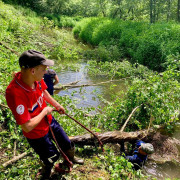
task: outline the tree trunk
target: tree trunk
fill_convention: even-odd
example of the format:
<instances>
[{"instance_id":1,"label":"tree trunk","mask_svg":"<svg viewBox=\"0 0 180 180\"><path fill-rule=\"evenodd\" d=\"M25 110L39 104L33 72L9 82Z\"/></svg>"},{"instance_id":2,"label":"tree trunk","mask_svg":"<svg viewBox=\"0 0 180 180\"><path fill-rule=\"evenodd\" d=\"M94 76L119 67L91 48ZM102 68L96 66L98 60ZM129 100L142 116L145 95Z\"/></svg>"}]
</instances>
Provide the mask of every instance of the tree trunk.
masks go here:
<instances>
[{"instance_id":1,"label":"tree trunk","mask_svg":"<svg viewBox=\"0 0 180 180\"><path fill-rule=\"evenodd\" d=\"M153 0L150 0L150 23L153 23Z\"/></svg>"},{"instance_id":2,"label":"tree trunk","mask_svg":"<svg viewBox=\"0 0 180 180\"><path fill-rule=\"evenodd\" d=\"M167 22L168 22L170 18L170 14L171 2L172 1L168 0L167 3Z\"/></svg>"},{"instance_id":3,"label":"tree trunk","mask_svg":"<svg viewBox=\"0 0 180 180\"><path fill-rule=\"evenodd\" d=\"M180 0L178 0L178 4L177 13L177 19L179 23L180 21Z\"/></svg>"},{"instance_id":4,"label":"tree trunk","mask_svg":"<svg viewBox=\"0 0 180 180\"><path fill-rule=\"evenodd\" d=\"M163 132L164 127L161 127L156 130L150 129L149 131L145 130L133 132L126 132L114 131L102 133L98 135L99 138L103 144L109 143L120 144L123 142L128 142L134 144L136 140L142 140L153 144L155 151L149 158L158 163L173 162L175 162L180 163L180 140L171 137L161 134L161 130ZM69 137L72 142L79 145L97 145L98 147L98 142L94 137L89 134L79 136ZM120 147L119 150L120 152Z\"/></svg>"},{"instance_id":5,"label":"tree trunk","mask_svg":"<svg viewBox=\"0 0 180 180\"><path fill-rule=\"evenodd\" d=\"M138 139L142 139L144 138L151 133L155 132L152 130L151 129L148 133L147 130L142 130L144 131L128 132L113 131L102 133L97 135L102 142L103 144L110 143L114 143L129 142L133 142L137 140ZM84 134L86 135L82 135L71 137L70 136L70 140L76 144L83 145L95 145L97 142L95 137L89 134Z\"/></svg>"},{"instance_id":6,"label":"tree trunk","mask_svg":"<svg viewBox=\"0 0 180 180\"><path fill-rule=\"evenodd\" d=\"M154 18L153 23L157 22L156 21L156 0L154 0L153 7L154 14L153 12L154 16L153 14L153 20Z\"/></svg>"}]
</instances>

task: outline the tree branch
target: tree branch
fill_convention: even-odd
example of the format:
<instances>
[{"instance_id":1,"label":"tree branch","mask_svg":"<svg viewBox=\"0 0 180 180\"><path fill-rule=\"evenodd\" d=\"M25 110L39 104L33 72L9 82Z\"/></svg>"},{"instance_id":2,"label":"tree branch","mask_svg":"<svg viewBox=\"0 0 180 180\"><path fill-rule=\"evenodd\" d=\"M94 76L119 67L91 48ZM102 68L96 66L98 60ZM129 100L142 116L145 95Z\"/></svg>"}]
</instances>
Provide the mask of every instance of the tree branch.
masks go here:
<instances>
[{"instance_id":1,"label":"tree branch","mask_svg":"<svg viewBox=\"0 0 180 180\"><path fill-rule=\"evenodd\" d=\"M82 87L91 86L95 86L108 83L123 80L121 79L125 79L127 78L124 78L116 80L111 80L107 81L94 84L88 84L74 85L75 83L72 84L72 83L67 84L63 85L60 87L54 87L55 90L62 90L66 88L73 88Z\"/></svg>"},{"instance_id":2,"label":"tree branch","mask_svg":"<svg viewBox=\"0 0 180 180\"><path fill-rule=\"evenodd\" d=\"M125 122L120 131L121 132L123 132L125 127L126 127L127 124L130 119L134 113L142 104L140 105L133 109L133 110L126 121Z\"/></svg>"},{"instance_id":3,"label":"tree branch","mask_svg":"<svg viewBox=\"0 0 180 180\"><path fill-rule=\"evenodd\" d=\"M28 154L29 153L25 152L17 156L15 156L10 160L2 164L3 167L7 167L8 165L13 163L17 161L22 158Z\"/></svg>"}]
</instances>

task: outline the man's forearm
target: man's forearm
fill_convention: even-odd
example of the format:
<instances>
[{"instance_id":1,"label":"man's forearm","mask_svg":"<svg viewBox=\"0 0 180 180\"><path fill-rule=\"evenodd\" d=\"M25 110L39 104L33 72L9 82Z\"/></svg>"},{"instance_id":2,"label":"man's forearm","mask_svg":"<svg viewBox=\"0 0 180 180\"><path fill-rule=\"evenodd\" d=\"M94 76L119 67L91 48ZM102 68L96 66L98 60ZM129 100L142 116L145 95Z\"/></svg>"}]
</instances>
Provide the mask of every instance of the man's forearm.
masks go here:
<instances>
[{"instance_id":1,"label":"man's forearm","mask_svg":"<svg viewBox=\"0 0 180 180\"><path fill-rule=\"evenodd\" d=\"M44 117L45 115L46 117L47 113L46 111L42 111L41 113L28 121L24 124L21 125L22 129L27 133L34 129L41 121Z\"/></svg>"},{"instance_id":2,"label":"man's forearm","mask_svg":"<svg viewBox=\"0 0 180 180\"><path fill-rule=\"evenodd\" d=\"M43 91L45 99L46 99L46 101L54 107L56 108L59 104L48 92L46 89L45 91Z\"/></svg>"}]
</instances>

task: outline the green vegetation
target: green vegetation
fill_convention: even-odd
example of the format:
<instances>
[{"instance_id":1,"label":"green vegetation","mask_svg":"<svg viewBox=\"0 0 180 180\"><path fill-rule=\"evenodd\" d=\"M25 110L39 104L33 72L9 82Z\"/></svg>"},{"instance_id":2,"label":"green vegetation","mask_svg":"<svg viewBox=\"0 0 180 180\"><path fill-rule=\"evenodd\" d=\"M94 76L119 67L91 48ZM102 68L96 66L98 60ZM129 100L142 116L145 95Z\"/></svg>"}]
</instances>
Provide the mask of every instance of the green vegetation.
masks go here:
<instances>
[{"instance_id":1,"label":"green vegetation","mask_svg":"<svg viewBox=\"0 0 180 180\"><path fill-rule=\"evenodd\" d=\"M56 7L52 5L54 1L49 4L49 12L47 9L48 1L38 1L47 3L43 6L39 3L34 6L36 1L18 0L14 2L24 4L26 8L16 5L8 5L0 1L0 60L1 62L0 73L0 148L1 164L14 156L14 152L20 154L26 151L29 155L6 168L0 167L0 179L34 179L39 167L38 157L29 146L20 129L16 124L15 120L10 110L6 108L5 91L7 86L12 79L12 73L19 70L18 57L22 52L28 49L35 49L44 53L47 57L55 60L55 70L59 72L67 67L75 71L79 68L78 63L81 59L88 59L88 74L93 77L102 76L111 79L125 79L127 84L127 92L120 92L116 95L112 94L112 102L108 104L102 109L103 113L98 113L92 117L84 117L84 114L89 113L95 108L77 109L75 101L66 96L61 97L57 95L53 96L66 108L67 113L72 114L79 121L89 128L97 132L101 132L111 130L119 130L135 107L140 106L126 127L126 131L137 130L147 128L156 125L164 125L167 132L172 132L175 124L178 120L178 113L180 106L180 30L180 25L175 23L167 23L147 24L147 14L142 15L140 9L137 8L134 14L117 19L119 15L114 13L121 7L116 5L116 1L110 1L112 6L105 1L103 5L98 0L99 6L95 6L96 1L83 1L83 9L80 5L80 1L76 4L81 11L78 14L72 0L68 6L67 2L60 6L62 1L56 1L60 3ZM76 153L86 158L84 174L80 166L75 166L72 173L64 177L71 179L86 179L92 172L94 167L99 173L95 178L107 177L107 179L142 179L153 178L144 176L141 171L134 171L131 164L118 154L118 155L106 144L104 155L97 148L86 146L84 148L78 147ZM58 120L69 136L84 134L86 131L64 116L60 116L55 112L54 117ZM114 19L99 17L83 18L82 16L102 15L104 13L108 17L117 17ZM122 5L124 13L129 8L124 1ZM69 29L59 29L59 27L74 27L73 32ZM85 42L93 46L91 49L83 44L81 41ZM141 22L129 21L130 20L141 20L140 16L145 21ZM79 38L79 43L73 38L73 33L76 38ZM74 15L74 17L68 17L64 15ZM62 7L69 7L66 11ZM144 11L148 9L143 5ZM175 17L172 12L171 19ZM93 6L87 6L93 2ZM35 10L33 12L28 6ZM16 143L16 150L13 150ZM105 7L105 12L101 10Z\"/></svg>"},{"instance_id":2,"label":"green vegetation","mask_svg":"<svg viewBox=\"0 0 180 180\"><path fill-rule=\"evenodd\" d=\"M105 129L110 130L119 129L124 123L128 116L135 107L141 105L141 107L137 110L136 115L133 116L131 121L127 127L129 131L148 128L149 124L156 125L164 124L168 131L172 131L174 125L178 120L178 110L180 106L180 98L179 94L180 90L179 75L180 75L179 66L179 61L168 66L167 70L160 74L152 71L141 65L131 65L128 61L118 62L107 62L103 63L101 62L89 61L88 71L91 76L103 76L113 78L127 79L127 93L119 92L119 94L112 96L113 102L104 109L105 114L97 116L98 125L99 129Z\"/></svg>"},{"instance_id":3,"label":"green vegetation","mask_svg":"<svg viewBox=\"0 0 180 180\"><path fill-rule=\"evenodd\" d=\"M169 55L178 55L180 51L180 25L174 23L170 24L164 23L150 25L150 24L143 22L137 22L123 21L118 19L96 18L86 18L77 24L73 30L74 36L79 38L83 41L91 44L94 46L98 46L98 50L97 55L99 58L99 60L106 61L114 61L112 60L120 61L124 58L128 58L131 63L138 63L144 65L153 70L160 71L167 69L166 63Z\"/></svg>"},{"instance_id":4,"label":"green vegetation","mask_svg":"<svg viewBox=\"0 0 180 180\"><path fill-rule=\"evenodd\" d=\"M166 22L167 21L180 21L180 5L179 7L180 2L167 0L156 1L152 0L140 0L142 1L136 0L2 0L8 3L17 4L29 7L35 11L39 14L52 14L56 16L59 15L64 15L72 17L77 16L89 17L93 17L97 16L104 17L116 18L124 20L143 21L147 21L152 23L162 21Z\"/></svg>"}]
</instances>

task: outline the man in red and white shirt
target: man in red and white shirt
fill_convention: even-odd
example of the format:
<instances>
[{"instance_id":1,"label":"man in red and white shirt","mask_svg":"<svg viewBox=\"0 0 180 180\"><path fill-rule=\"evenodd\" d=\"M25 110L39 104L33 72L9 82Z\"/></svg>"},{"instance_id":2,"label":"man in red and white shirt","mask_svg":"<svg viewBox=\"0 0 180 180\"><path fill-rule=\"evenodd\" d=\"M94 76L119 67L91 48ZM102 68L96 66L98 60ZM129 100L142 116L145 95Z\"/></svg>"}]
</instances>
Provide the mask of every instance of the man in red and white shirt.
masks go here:
<instances>
[{"instance_id":1,"label":"man in red and white shirt","mask_svg":"<svg viewBox=\"0 0 180 180\"><path fill-rule=\"evenodd\" d=\"M24 135L27 139L31 146L40 157L43 162L45 166L43 176L49 178L51 170L55 161L57 161L59 157L59 153L56 148L52 140L52 135L49 130L49 126L45 119L46 116L51 126L60 147L73 162L83 164L83 160L74 158L74 152L75 150L73 145L64 131L57 121L54 118L51 114L53 108L46 105L46 101L53 106L61 114L65 114L65 109L46 91L47 87L43 79L42 79L46 70L47 66L51 66L54 65L54 61L46 59L44 55L40 52L33 50L28 50L21 55L19 59L19 63L21 70L20 72L16 73L14 79L10 83L6 90L6 97L7 103L11 110L16 120L17 124L21 126Z\"/></svg>"}]
</instances>

